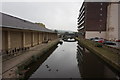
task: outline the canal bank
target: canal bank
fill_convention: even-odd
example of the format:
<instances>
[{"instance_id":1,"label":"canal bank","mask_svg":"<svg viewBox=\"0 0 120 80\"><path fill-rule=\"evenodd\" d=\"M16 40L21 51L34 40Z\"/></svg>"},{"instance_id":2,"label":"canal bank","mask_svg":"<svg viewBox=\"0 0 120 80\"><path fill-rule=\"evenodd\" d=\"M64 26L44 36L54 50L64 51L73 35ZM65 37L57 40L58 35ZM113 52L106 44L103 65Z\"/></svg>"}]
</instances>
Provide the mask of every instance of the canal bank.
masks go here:
<instances>
[{"instance_id":1,"label":"canal bank","mask_svg":"<svg viewBox=\"0 0 120 80\"><path fill-rule=\"evenodd\" d=\"M120 66L119 62L120 58L119 51L120 50L116 49L103 45L102 44L90 41L90 40L79 38L78 41L78 55L77 53L78 57L79 65L81 65L80 69L82 77L85 78L99 78L116 79L118 78L119 80L120 74Z\"/></svg>"},{"instance_id":2,"label":"canal bank","mask_svg":"<svg viewBox=\"0 0 120 80\"><path fill-rule=\"evenodd\" d=\"M50 50L50 49L58 44L59 40L60 39L56 39L56 40L48 42L49 43L44 43L31 48L27 51L24 52L20 55L12 58L8 60L3 61L2 64L2 77L5 78L19 78L21 75L21 72L19 70L26 68L24 67L35 61L46 52ZM26 69L28 70L22 70L23 72L22 73L24 73L30 69Z\"/></svg>"}]
</instances>

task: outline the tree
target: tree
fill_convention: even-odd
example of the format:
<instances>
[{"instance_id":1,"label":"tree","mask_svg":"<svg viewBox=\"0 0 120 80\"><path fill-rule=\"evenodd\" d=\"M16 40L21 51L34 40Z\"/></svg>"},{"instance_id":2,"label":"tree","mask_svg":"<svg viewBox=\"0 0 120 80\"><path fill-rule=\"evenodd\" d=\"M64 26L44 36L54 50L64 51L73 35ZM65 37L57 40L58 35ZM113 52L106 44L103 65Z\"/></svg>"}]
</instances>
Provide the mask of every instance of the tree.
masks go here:
<instances>
[{"instance_id":1,"label":"tree","mask_svg":"<svg viewBox=\"0 0 120 80\"><path fill-rule=\"evenodd\" d=\"M56 30L53 31L56 33L58 33L58 31Z\"/></svg>"},{"instance_id":2,"label":"tree","mask_svg":"<svg viewBox=\"0 0 120 80\"><path fill-rule=\"evenodd\" d=\"M34 23L37 24L41 27L45 27L46 26L42 23Z\"/></svg>"}]
</instances>

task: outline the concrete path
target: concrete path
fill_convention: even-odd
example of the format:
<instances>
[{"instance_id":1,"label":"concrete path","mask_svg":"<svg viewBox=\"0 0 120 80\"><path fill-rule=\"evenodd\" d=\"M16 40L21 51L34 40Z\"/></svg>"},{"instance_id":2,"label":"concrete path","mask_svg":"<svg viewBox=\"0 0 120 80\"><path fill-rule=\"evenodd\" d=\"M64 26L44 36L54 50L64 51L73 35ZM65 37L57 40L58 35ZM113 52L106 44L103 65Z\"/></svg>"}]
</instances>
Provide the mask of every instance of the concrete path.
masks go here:
<instances>
[{"instance_id":1,"label":"concrete path","mask_svg":"<svg viewBox=\"0 0 120 80\"><path fill-rule=\"evenodd\" d=\"M20 55L5 61L2 63L2 68L3 66L2 71L3 77L6 77L7 75L7 79L10 75L11 76L12 73L13 75L12 71L13 73L17 67L17 65L19 65L21 63L34 55L38 54L38 53L42 55L42 53L40 53L41 51L42 50L48 46L50 44L56 41L51 41L53 42L50 42L46 44L47 43L41 44L31 48L28 50L24 52L22 52L24 53ZM14 76L15 76L15 75L14 74Z\"/></svg>"}]
</instances>

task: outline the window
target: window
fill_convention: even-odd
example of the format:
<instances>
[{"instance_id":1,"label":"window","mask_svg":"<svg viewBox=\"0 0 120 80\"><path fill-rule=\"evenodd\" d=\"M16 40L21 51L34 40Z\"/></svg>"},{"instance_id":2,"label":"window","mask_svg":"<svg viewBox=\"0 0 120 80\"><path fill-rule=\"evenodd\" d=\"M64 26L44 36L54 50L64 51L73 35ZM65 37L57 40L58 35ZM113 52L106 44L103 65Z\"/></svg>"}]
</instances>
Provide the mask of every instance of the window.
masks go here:
<instances>
[{"instance_id":1,"label":"window","mask_svg":"<svg viewBox=\"0 0 120 80\"><path fill-rule=\"evenodd\" d=\"M104 9L100 8L101 11Z\"/></svg>"},{"instance_id":2,"label":"window","mask_svg":"<svg viewBox=\"0 0 120 80\"><path fill-rule=\"evenodd\" d=\"M102 19L98 20L101 22L102 22Z\"/></svg>"},{"instance_id":3,"label":"window","mask_svg":"<svg viewBox=\"0 0 120 80\"><path fill-rule=\"evenodd\" d=\"M100 3L100 5L103 5L103 3Z\"/></svg>"},{"instance_id":4,"label":"window","mask_svg":"<svg viewBox=\"0 0 120 80\"><path fill-rule=\"evenodd\" d=\"M99 15L102 16L102 14Z\"/></svg>"}]
</instances>

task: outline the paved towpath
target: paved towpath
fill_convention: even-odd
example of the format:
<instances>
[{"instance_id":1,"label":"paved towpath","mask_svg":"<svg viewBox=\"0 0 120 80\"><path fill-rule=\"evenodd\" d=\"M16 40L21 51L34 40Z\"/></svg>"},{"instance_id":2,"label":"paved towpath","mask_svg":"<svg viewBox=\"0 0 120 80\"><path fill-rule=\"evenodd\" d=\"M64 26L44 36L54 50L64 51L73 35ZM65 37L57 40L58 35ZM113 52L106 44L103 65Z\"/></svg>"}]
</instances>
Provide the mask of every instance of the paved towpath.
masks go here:
<instances>
[{"instance_id":1,"label":"paved towpath","mask_svg":"<svg viewBox=\"0 0 120 80\"><path fill-rule=\"evenodd\" d=\"M8 75L9 76L14 73L11 72L15 72L14 71L18 64L19 65L21 63L34 55L38 54L38 53L42 55L41 50L45 49L46 47L52 43L56 42L57 40L54 41L50 42L46 44L46 43L38 45L34 47L33 47L28 50L24 52L22 52L24 53L20 55L15 57L8 60L3 61L2 64L2 68L3 66L2 71L3 77L6 76L7 76L8 79ZM7 74L6 75L6 73L7 73Z\"/></svg>"}]
</instances>

